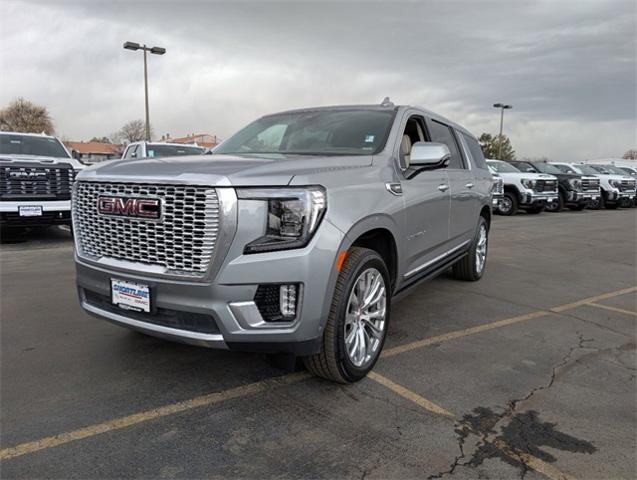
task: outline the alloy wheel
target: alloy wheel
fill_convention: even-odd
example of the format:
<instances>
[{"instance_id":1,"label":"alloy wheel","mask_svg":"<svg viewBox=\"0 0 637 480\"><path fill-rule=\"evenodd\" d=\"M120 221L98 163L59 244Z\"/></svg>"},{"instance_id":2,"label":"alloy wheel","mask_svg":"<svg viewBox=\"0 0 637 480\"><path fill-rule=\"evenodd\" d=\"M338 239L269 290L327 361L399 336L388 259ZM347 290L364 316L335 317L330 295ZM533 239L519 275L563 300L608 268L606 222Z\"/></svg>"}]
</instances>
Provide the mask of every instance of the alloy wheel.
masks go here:
<instances>
[{"instance_id":1,"label":"alloy wheel","mask_svg":"<svg viewBox=\"0 0 637 480\"><path fill-rule=\"evenodd\" d=\"M481 223L480 227L478 239L476 246L475 262L476 272L481 273L484 268L486 262L487 250L487 229L485 225Z\"/></svg>"},{"instance_id":2,"label":"alloy wheel","mask_svg":"<svg viewBox=\"0 0 637 480\"><path fill-rule=\"evenodd\" d=\"M386 326L386 313L387 293L384 279L381 273L375 268L368 268L358 276L350 293L346 310L346 315L344 326L345 347L350 361L358 368L365 368L375 360L384 337Z\"/></svg>"}]
</instances>

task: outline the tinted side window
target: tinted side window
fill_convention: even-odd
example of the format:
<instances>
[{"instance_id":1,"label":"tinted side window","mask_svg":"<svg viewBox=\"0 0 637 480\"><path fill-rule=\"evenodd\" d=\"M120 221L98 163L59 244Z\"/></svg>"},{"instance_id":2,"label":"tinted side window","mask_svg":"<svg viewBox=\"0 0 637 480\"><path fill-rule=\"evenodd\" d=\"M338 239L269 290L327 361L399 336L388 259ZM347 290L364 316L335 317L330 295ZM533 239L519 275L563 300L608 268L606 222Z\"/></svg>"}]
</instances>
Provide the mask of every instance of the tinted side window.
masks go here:
<instances>
[{"instance_id":1,"label":"tinted side window","mask_svg":"<svg viewBox=\"0 0 637 480\"><path fill-rule=\"evenodd\" d=\"M432 142L438 142L447 145L451 154L451 158L448 167L450 169L461 169L465 168L463 162L456 140L450 127L434 120L432 120L430 124L430 133Z\"/></svg>"},{"instance_id":2,"label":"tinted side window","mask_svg":"<svg viewBox=\"0 0 637 480\"><path fill-rule=\"evenodd\" d=\"M482 152L480 145L477 140L470 136L460 132L464 139L468 147L472 162L475 168L484 169L488 169L487 165Z\"/></svg>"}]
</instances>

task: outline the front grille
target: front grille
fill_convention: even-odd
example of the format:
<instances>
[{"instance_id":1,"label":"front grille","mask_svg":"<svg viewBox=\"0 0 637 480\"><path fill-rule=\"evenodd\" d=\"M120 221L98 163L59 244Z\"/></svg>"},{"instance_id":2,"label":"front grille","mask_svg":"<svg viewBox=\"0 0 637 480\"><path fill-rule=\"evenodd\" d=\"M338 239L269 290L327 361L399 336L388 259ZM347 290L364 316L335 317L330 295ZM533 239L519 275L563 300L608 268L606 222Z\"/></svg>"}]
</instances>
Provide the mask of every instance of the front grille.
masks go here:
<instances>
[{"instance_id":1,"label":"front grille","mask_svg":"<svg viewBox=\"0 0 637 480\"><path fill-rule=\"evenodd\" d=\"M36 166L28 163L11 163L13 164L0 166L0 199L5 200L70 200L75 174L74 168L67 164L58 164L49 166L41 165Z\"/></svg>"},{"instance_id":2,"label":"front grille","mask_svg":"<svg viewBox=\"0 0 637 480\"><path fill-rule=\"evenodd\" d=\"M219 202L214 188L205 186L137 184L131 183L111 183L78 181L73 199L73 216L79 255L96 261L103 257L148 265L162 268L162 273L198 277L204 276L208 269L214 252L219 226ZM99 214L97 210L97 200L99 196L160 198L162 214L160 220L152 220Z\"/></svg>"},{"instance_id":3,"label":"front grille","mask_svg":"<svg viewBox=\"0 0 637 480\"><path fill-rule=\"evenodd\" d=\"M626 191L631 192L635 190L636 186L636 181L634 180L622 180L621 183L620 187L620 191Z\"/></svg>"},{"instance_id":4,"label":"front grille","mask_svg":"<svg viewBox=\"0 0 637 480\"><path fill-rule=\"evenodd\" d=\"M553 180L537 180L533 190L538 193L550 192L553 193L557 192L557 181Z\"/></svg>"},{"instance_id":5,"label":"front grille","mask_svg":"<svg viewBox=\"0 0 637 480\"><path fill-rule=\"evenodd\" d=\"M152 313L140 312L129 310L124 310L112 304L110 297L106 295L102 295L88 290L82 289L85 300L88 304L92 305L106 311L144 322L150 323L167 327L203 333L214 334L220 333L219 327L212 316L204 314L187 312L161 308L156 308Z\"/></svg>"},{"instance_id":6,"label":"front grille","mask_svg":"<svg viewBox=\"0 0 637 480\"><path fill-rule=\"evenodd\" d=\"M600 187L600 183L599 179L582 179L582 191L587 192L599 192Z\"/></svg>"}]
</instances>

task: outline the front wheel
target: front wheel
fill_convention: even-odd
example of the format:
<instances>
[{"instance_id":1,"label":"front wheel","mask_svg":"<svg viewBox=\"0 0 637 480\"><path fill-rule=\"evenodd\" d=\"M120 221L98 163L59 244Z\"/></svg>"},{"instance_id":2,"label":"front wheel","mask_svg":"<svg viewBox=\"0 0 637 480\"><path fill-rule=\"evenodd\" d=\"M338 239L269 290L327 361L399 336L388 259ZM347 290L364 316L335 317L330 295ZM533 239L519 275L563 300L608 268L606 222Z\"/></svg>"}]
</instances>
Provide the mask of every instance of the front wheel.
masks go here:
<instances>
[{"instance_id":1,"label":"front wheel","mask_svg":"<svg viewBox=\"0 0 637 480\"><path fill-rule=\"evenodd\" d=\"M383 260L376 251L353 246L349 251L339 274L329 315L323 334L322 344L319 353L303 358L306 368L315 375L340 383L351 383L364 378L377 361L385 341L389 320L391 296L391 290L388 270Z\"/></svg>"},{"instance_id":2,"label":"front wheel","mask_svg":"<svg viewBox=\"0 0 637 480\"><path fill-rule=\"evenodd\" d=\"M477 281L482 277L486 264L488 248L488 224L484 217L480 216L477 233L470 250L468 254L456 263L453 267L453 274L456 279L467 281Z\"/></svg>"},{"instance_id":3,"label":"front wheel","mask_svg":"<svg viewBox=\"0 0 637 480\"><path fill-rule=\"evenodd\" d=\"M518 208L518 203L516 194L511 192L505 192L503 197L498 208L498 213L502 215L509 216L514 215Z\"/></svg>"},{"instance_id":4,"label":"front wheel","mask_svg":"<svg viewBox=\"0 0 637 480\"><path fill-rule=\"evenodd\" d=\"M557 200L546 205L546 211L553 212L558 212L564 209L565 204L565 200L564 196L562 192L559 192L558 195Z\"/></svg>"}]
</instances>

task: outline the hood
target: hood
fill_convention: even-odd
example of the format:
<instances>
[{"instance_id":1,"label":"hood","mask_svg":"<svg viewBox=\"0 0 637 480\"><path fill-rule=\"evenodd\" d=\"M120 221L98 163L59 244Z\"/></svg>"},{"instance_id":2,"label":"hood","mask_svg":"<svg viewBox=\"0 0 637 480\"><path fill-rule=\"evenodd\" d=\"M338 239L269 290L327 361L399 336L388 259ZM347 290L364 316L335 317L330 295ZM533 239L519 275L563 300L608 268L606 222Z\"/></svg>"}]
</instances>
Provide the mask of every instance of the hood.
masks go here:
<instances>
[{"instance_id":1,"label":"hood","mask_svg":"<svg viewBox=\"0 0 637 480\"><path fill-rule=\"evenodd\" d=\"M629 176L625 176L617 174L603 174L601 173L599 174L583 176L583 178L594 178L608 180L615 180L619 181L626 180L635 180L635 179Z\"/></svg>"},{"instance_id":2,"label":"hood","mask_svg":"<svg viewBox=\"0 0 637 480\"><path fill-rule=\"evenodd\" d=\"M159 183L168 181L217 186L279 186L288 185L294 176L311 174L329 170L340 169L361 168L371 165L372 156L322 156L270 154L266 155L236 155L214 154L204 155L114 160L101 164L95 164L85 169L78 178L82 180L134 181L153 182Z\"/></svg>"},{"instance_id":3,"label":"hood","mask_svg":"<svg viewBox=\"0 0 637 480\"><path fill-rule=\"evenodd\" d=\"M521 179L544 180L557 180L556 176L551 174L538 173L522 172L499 172L503 179Z\"/></svg>"},{"instance_id":4,"label":"hood","mask_svg":"<svg viewBox=\"0 0 637 480\"><path fill-rule=\"evenodd\" d=\"M84 168L84 165L75 159L74 158L54 157L32 155L14 154L4 154L0 153L0 163L29 163L49 165L62 164L70 164L75 169L79 170Z\"/></svg>"}]
</instances>

